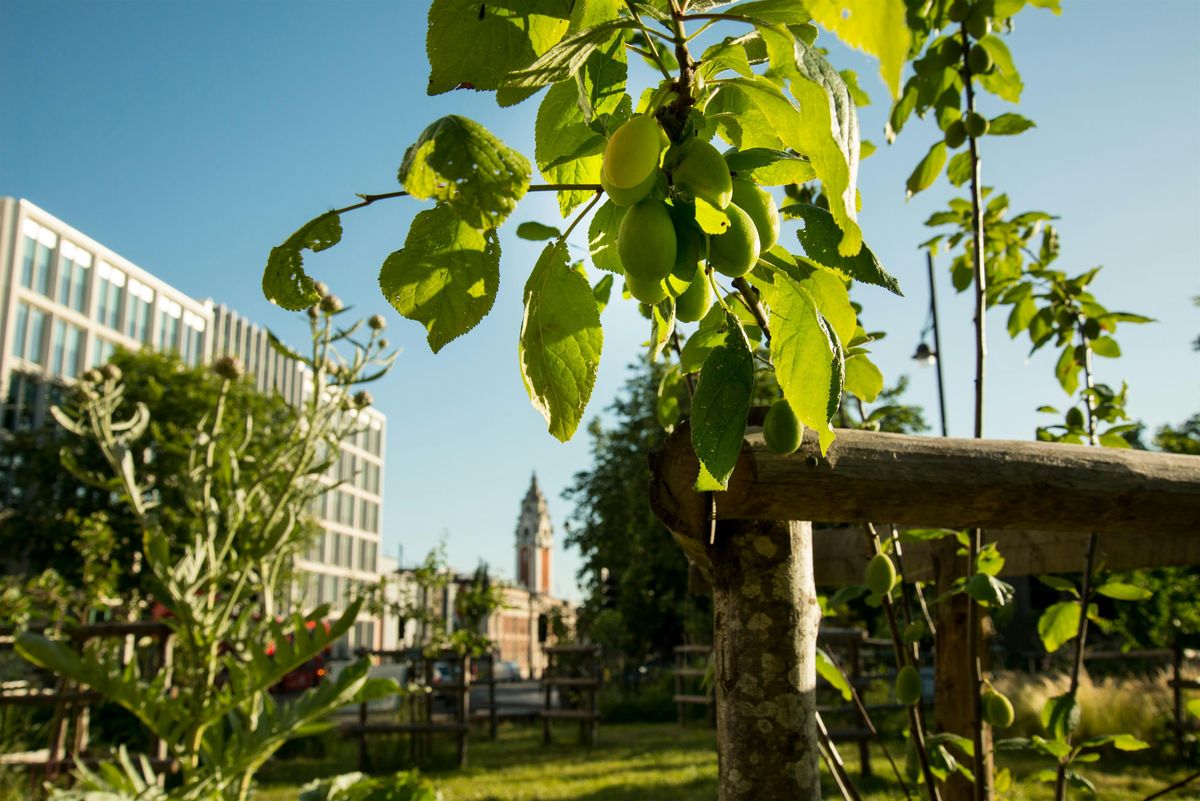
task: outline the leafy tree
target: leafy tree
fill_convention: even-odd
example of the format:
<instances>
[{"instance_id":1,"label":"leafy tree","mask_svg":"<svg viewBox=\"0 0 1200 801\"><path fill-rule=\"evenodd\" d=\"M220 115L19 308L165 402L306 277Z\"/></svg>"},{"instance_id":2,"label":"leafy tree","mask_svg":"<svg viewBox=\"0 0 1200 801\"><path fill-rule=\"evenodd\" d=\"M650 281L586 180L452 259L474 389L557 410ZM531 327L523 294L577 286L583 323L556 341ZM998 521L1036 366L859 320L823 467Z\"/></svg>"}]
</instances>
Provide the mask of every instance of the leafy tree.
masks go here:
<instances>
[{"instance_id":1,"label":"leafy tree","mask_svg":"<svg viewBox=\"0 0 1200 801\"><path fill-rule=\"evenodd\" d=\"M95 444L107 467L105 473L80 473L119 498L139 525L147 585L166 612L163 622L172 632L174 657L170 668L151 672L124 657L122 647L91 646L80 653L63 641L25 631L16 638L16 650L28 661L92 689L137 717L179 763L182 782L165 791L147 760L131 758L123 746L116 760L94 773L79 767L79 788L56 793L62 799L155 799L159 801L248 801L257 769L288 740L318 729L333 711L348 703L393 693L398 689L391 680L368 679L366 658L292 699L275 701L269 691L280 679L327 648L353 626L364 601L352 600L338 620L326 621L329 605L302 614L282 615L291 595L289 568L309 539L302 520L307 505L326 490L323 480L341 441L361 429L359 412L372 400L366 391L351 392L375 370L386 371L395 355L386 355L379 322L364 343L355 338L359 325L340 328L335 319L342 304L330 295L311 313L313 349L305 361L314 384L286 436L255 446L254 418L233 416L227 400L241 372L236 359L219 358L212 369L222 382L210 408L198 410L184 441L186 467L170 481L155 464L152 485L131 456L144 446L151 422L147 405L128 403L121 371L112 365L88 372L77 385L70 407L50 410L66 432ZM178 485L180 505L170 515L154 513L163 500L157 487ZM338 355L338 345L352 347L352 355Z\"/></svg>"},{"instance_id":2,"label":"leafy tree","mask_svg":"<svg viewBox=\"0 0 1200 801\"><path fill-rule=\"evenodd\" d=\"M658 421L658 388L666 370L660 365L634 365L622 392L609 408L616 419L613 428L605 428L598 417L587 426L592 442L592 467L576 474L563 496L574 504L566 541L579 549L584 560L579 574L588 594L579 612L579 627L635 661L670 655L672 647L688 639L703 642L711 641L711 602L688 591L688 561L650 507L648 490L651 478L648 462L649 451L661 444L665 435Z\"/></svg>"},{"instance_id":3,"label":"leafy tree","mask_svg":"<svg viewBox=\"0 0 1200 801\"><path fill-rule=\"evenodd\" d=\"M41 430L15 432L4 448L0 469L11 477L11 502L0 519L0 549L15 572L29 575L52 569L71 586L81 586L85 577L77 546L80 520L89 518L112 529L108 556L125 567L119 579L120 590L145 589L137 565L141 547L141 526L126 505L107 487L86 479L106 473L103 455L94 441L65 438L61 429L50 425ZM137 352L117 349L110 363L121 372L127 403L145 405L149 413L148 446L130 453L148 488L155 493L159 502L152 512L172 543L178 543L185 497L189 491L188 459L197 420L214 408L225 381L206 367L187 367L176 354L145 349ZM253 474L264 456L291 436L297 413L281 396L261 393L247 378L231 381L224 393L225 413L234 418L254 421L246 468Z\"/></svg>"}]
</instances>

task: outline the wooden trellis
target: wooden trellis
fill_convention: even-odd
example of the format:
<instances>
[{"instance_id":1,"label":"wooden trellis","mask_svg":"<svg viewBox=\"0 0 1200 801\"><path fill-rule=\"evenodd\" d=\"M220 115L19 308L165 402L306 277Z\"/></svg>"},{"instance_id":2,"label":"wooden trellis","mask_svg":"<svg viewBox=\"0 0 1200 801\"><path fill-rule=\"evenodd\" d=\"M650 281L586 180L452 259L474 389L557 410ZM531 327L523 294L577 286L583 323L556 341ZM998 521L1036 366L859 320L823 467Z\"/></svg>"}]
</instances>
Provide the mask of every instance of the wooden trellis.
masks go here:
<instances>
[{"instance_id":1,"label":"wooden trellis","mask_svg":"<svg viewBox=\"0 0 1200 801\"><path fill-rule=\"evenodd\" d=\"M709 725L715 725L715 701L712 688L705 689L701 686L703 678L707 672L708 660L712 650L711 646L691 644L674 647L675 665L672 672L675 682L675 690L673 700L677 708L678 723L682 728L686 721L686 710L688 706L704 706Z\"/></svg>"},{"instance_id":2,"label":"wooden trellis","mask_svg":"<svg viewBox=\"0 0 1200 801\"><path fill-rule=\"evenodd\" d=\"M590 746L595 744L600 717L598 710L597 695L601 684L600 647L589 645L558 645L544 648L548 663L541 679L544 695L544 706L540 714L543 727L543 743L551 743L551 722L557 720L574 720L580 723L580 740ZM582 701L576 708L566 708L563 697L564 692L577 692ZM553 705L553 696L555 691L559 692L560 702L557 708Z\"/></svg>"},{"instance_id":3,"label":"wooden trellis","mask_svg":"<svg viewBox=\"0 0 1200 801\"><path fill-rule=\"evenodd\" d=\"M21 682L7 683L0 691L0 708L40 706L53 706L47 749L39 751L0 754L0 765L26 768L40 773L49 780L80 763L92 766L111 761L111 754L95 752L90 743L90 706L103 698L95 691L64 678L58 678L54 687L41 687ZM141 658L136 649L138 641L148 637L154 640L153 653L147 657L154 663L149 669L167 671L169 677L172 663L173 635L167 624L155 621L107 622L66 627L61 634L81 654L89 641L122 639L123 662ZM177 764L168 756L166 743L153 738L150 750L152 766L158 771L173 770ZM17 629L3 626L0 630L0 650L12 651ZM28 630L45 632L48 626L33 626ZM170 689L169 678L165 688Z\"/></svg>"},{"instance_id":4,"label":"wooden trellis","mask_svg":"<svg viewBox=\"0 0 1200 801\"><path fill-rule=\"evenodd\" d=\"M1200 458L1136 451L1029 442L932 438L842 430L824 457L811 430L797 453L783 457L765 448L760 428L749 428L728 492L704 494L693 491L698 466L686 424L672 434L652 459L651 503L676 540L712 586L714 600L720 801L806 801L820 798L815 691L815 650L819 610L815 592L814 546L840 555L829 563L843 582L860 581L867 545L859 532L813 531L812 522L861 524L865 521L919 526L972 527L1008 532L1000 538L1008 573L1081 569L1088 535L1095 531L1108 566L1145 567L1200 562L1193 529L1200 518ZM967 656L965 617L950 603L940 605L936 716L939 729L966 735L972 730L973 689L963 678ZM906 553L905 566L912 577L948 579L966 573L953 545ZM944 801L965 798L962 786L947 785Z\"/></svg>"}]
</instances>

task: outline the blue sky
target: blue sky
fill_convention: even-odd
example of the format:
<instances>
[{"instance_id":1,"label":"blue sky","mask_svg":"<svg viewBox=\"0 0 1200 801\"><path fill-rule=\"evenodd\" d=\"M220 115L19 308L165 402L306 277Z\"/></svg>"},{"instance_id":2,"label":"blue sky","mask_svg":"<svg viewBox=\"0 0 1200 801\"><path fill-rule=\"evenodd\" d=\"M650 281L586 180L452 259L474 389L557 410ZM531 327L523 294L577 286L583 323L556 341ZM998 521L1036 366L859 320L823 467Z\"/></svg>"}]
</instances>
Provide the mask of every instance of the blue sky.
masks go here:
<instances>
[{"instance_id":1,"label":"blue sky","mask_svg":"<svg viewBox=\"0 0 1200 801\"><path fill-rule=\"evenodd\" d=\"M425 2L281 0L139 3L102 0L45 2L7 0L0 34L0 194L25 197L195 297L217 297L297 342L300 322L264 301L258 286L266 253L303 221L362 192L391 192L404 150L430 121L452 112L474 118L529 155L537 99L501 111L488 95L463 92L426 97ZM1042 209L1058 215L1065 270L1106 266L1094 289L1109 307L1141 312L1160 322L1119 332L1125 358L1098 364L1099 380L1131 385L1130 410L1151 426L1180 421L1200 409L1200 357L1189 346L1200 331L1200 311L1191 304L1200 281L1200 3L1166 0L1134 5L1116 0L1068 0L1061 18L1032 9L1022 13L1009 43L1027 85L1020 111L1039 125L1020 137L984 140L984 180L1009 192L1014 209ZM308 261L312 272L364 313L386 312L392 341L405 348L393 373L374 390L378 405L390 417L383 552L415 560L444 535L453 564L468 569L481 557L511 576L516 512L534 469L547 494L560 543L568 508L558 493L590 460L586 433L564 446L549 436L522 389L516 358L523 282L540 248L503 231L500 293L492 313L475 331L431 356L420 328L387 308L376 287L378 266L402 241L418 204L405 198L347 215L343 245ZM889 380L905 372L912 378L909 402L923 404L934 421L934 375L909 361L927 312L924 261L915 246L929 236L922 222L952 194L945 181L906 203L903 181L937 135L931 123L911 124L893 147L882 146L887 101L873 63L824 39L836 66L856 68L876 102L860 111L865 136L881 146L861 169L862 222L867 241L908 293L900 299L868 286L855 290L869 327L890 333L873 351ZM1002 313L991 316L987 436L1028 440L1042 419L1036 407L1065 400L1052 377L1052 356L1007 341ZM970 435L972 363L970 300L954 296L945 271L938 280L951 434ZM604 314L606 345L588 417L601 413L620 388L648 330L630 304L614 304ZM551 197L530 195L512 219L557 222ZM573 593L576 557L560 551L554 583L560 593Z\"/></svg>"}]
</instances>

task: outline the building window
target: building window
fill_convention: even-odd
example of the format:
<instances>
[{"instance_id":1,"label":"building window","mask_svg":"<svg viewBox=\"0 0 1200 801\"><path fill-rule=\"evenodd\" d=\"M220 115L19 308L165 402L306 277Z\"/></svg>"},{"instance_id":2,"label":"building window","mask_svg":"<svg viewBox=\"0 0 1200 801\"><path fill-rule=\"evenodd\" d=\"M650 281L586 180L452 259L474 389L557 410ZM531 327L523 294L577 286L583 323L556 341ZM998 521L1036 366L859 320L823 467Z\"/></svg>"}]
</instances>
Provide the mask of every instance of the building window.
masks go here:
<instances>
[{"instance_id":1,"label":"building window","mask_svg":"<svg viewBox=\"0 0 1200 801\"><path fill-rule=\"evenodd\" d=\"M183 334L182 355L186 363L192 366L196 366L201 362L203 354L204 334L206 324L204 319L191 311L184 311L183 316Z\"/></svg>"},{"instance_id":2,"label":"building window","mask_svg":"<svg viewBox=\"0 0 1200 801\"><path fill-rule=\"evenodd\" d=\"M100 322L111 329L119 331L119 327L123 289L126 283L126 277L122 272L101 261L97 273L97 293L98 297L97 318Z\"/></svg>"},{"instance_id":3,"label":"building window","mask_svg":"<svg viewBox=\"0 0 1200 801\"><path fill-rule=\"evenodd\" d=\"M136 279L130 278L127 291L127 306L125 326L126 335L144 344L148 343L150 339L151 310L155 295L151 288Z\"/></svg>"},{"instance_id":4,"label":"building window","mask_svg":"<svg viewBox=\"0 0 1200 801\"><path fill-rule=\"evenodd\" d=\"M36 364L43 364L44 339L46 331L46 313L41 310L23 303L18 303L16 314L12 354L17 357Z\"/></svg>"},{"instance_id":5,"label":"building window","mask_svg":"<svg viewBox=\"0 0 1200 801\"><path fill-rule=\"evenodd\" d=\"M22 226L24 250L22 262L22 285L47 297L51 297L51 273L54 251L58 244L58 237L50 230L42 227L32 220L25 219Z\"/></svg>"},{"instance_id":6,"label":"building window","mask_svg":"<svg viewBox=\"0 0 1200 801\"><path fill-rule=\"evenodd\" d=\"M83 347L84 331L79 327L58 319L55 324L51 353L52 359L52 373L67 378L75 378L79 371L79 359Z\"/></svg>"},{"instance_id":7,"label":"building window","mask_svg":"<svg viewBox=\"0 0 1200 801\"><path fill-rule=\"evenodd\" d=\"M57 302L80 313L85 313L86 291L88 276L92 262L91 254L76 247L71 242L63 241L60 250L61 258L58 275Z\"/></svg>"},{"instance_id":8,"label":"building window","mask_svg":"<svg viewBox=\"0 0 1200 801\"><path fill-rule=\"evenodd\" d=\"M159 350L174 350L178 348L179 325L182 312L182 307L177 302L160 297L159 331L158 344Z\"/></svg>"},{"instance_id":9,"label":"building window","mask_svg":"<svg viewBox=\"0 0 1200 801\"><path fill-rule=\"evenodd\" d=\"M93 354L91 364L93 367L106 364L111 360L115 347L113 343L101 337L96 337L93 348Z\"/></svg>"}]
</instances>

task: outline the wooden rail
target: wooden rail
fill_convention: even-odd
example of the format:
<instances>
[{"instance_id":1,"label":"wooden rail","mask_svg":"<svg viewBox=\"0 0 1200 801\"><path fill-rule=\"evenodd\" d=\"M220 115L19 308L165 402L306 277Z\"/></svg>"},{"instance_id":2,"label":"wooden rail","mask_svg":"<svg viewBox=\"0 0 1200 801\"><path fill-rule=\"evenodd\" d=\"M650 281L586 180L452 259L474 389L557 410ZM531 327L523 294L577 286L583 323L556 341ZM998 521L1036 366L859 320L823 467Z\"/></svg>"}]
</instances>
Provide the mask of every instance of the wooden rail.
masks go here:
<instances>
[{"instance_id":1,"label":"wooden rail","mask_svg":"<svg viewBox=\"0 0 1200 801\"><path fill-rule=\"evenodd\" d=\"M560 645L543 648L548 660L541 681L544 692L544 706L540 713L543 729L543 742L548 745L551 741L551 723L555 720L574 720L580 723L580 740L589 746L595 745L600 717L597 696L601 683L599 659L601 649L592 645ZM581 708L563 708L562 689L577 691L585 700ZM559 708L553 706L553 694L557 690L560 696Z\"/></svg>"}]
</instances>

